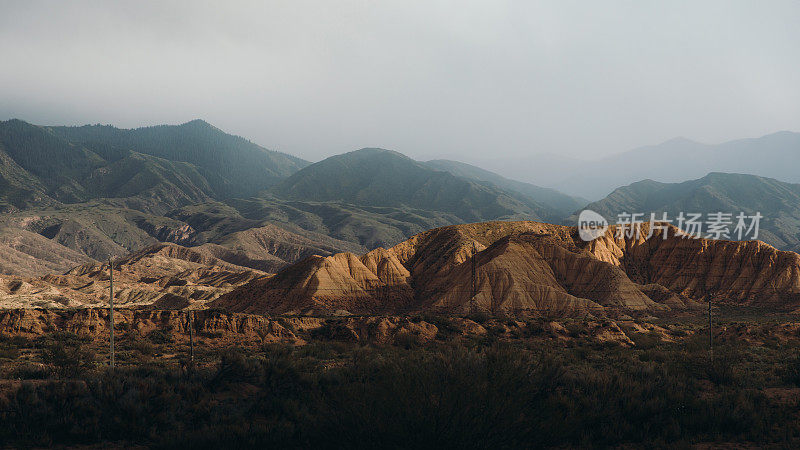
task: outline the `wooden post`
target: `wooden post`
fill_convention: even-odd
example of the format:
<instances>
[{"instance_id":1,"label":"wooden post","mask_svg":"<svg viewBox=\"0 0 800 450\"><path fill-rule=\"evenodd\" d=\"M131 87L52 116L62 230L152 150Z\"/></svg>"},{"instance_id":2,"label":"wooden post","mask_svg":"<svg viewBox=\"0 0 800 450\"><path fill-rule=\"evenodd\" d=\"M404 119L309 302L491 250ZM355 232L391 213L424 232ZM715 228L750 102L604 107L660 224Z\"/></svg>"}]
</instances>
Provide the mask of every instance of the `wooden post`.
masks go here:
<instances>
[{"instance_id":1,"label":"wooden post","mask_svg":"<svg viewBox=\"0 0 800 450\"><path fill-rule=\"evenodd\" d=\"M713 361L713 330L712 307L712 298L709 296L708 305L709 330L709 340L710 356Z\"/></svg>"},{"instance_id":2,"label":"wooden post","mask_svg":"<svg viewBox=\"0 0 800 450\"><path fill-rule=\"evenodd\" d=\"M190 342L190 360L192 367L194 363L194 350L193 327L193 314L192 310L187 312L188 318L188 322Z\"/></svg>"},{"instance_id":3,"label":"wooden post","mask_svg":"<svg viewBox=\"0 0 800 450\"><path fill-rule=\"evenodd\" d=\"M113 280L113 262L109 257L109 278L110 282L109 287L109 309L110 331L110 364L113 369L115 366L114 332L115 325L114 322L114 303Z\"/></svg>"},{"instance_id":4,"label":"wooden post","mask_svg":"<svg viewBox=\"0 0 800 450\"><path fill-rule=\"evenodd\" d=\"M477 313L476 297L477 293L476 269L477 247L476 243L473 242L473 254L471 260L471 296L469 306L470 304L470 314L474 314Z\"/></svg>"}]
</instances>

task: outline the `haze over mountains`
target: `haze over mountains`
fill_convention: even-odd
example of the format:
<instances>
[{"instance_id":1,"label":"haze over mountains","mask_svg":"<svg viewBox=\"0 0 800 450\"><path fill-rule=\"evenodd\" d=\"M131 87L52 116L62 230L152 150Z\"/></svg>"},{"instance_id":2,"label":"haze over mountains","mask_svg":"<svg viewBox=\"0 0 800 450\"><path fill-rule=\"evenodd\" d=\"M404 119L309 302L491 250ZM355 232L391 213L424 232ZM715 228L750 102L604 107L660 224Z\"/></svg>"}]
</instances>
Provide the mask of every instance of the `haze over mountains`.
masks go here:
<instances>
[{"instance_id":1,"label":"haze over mountains","mask_svg":"<svg viewBox=\"0 0 800 450\"><path fill-rule=\"evenodd\" d=\"M201 120L194 120L178 126L167 125L125 130L109 126L47 127L57 135L70 142L99 147L115 154L133 152L138 152L171 161L182 161L193 165L205 178L209 197L219 198L251 196L277 183L310 163L296 157L265 149L240 137L230 135Z\"/></svg>"},{"instance_id":2,"label":"haze over mountains","mask_svg":"<svg viewBox=\"0 0 800 450\"><path fill-rule=\"evenodd\" d=\"M378 247L390 247L428 229L454 224L498 220L528 220L570 224L588 201L534 184L509 179L478 167L452 160L415 161L391 150L366 148L311 163L283 153L271 151L198 120L175 126L167 125L127 130L101 125L75 127L37 126L15 119L0 124L0 272L27 276L66 271L76 265L120 257L164 241L203 249L223 262L270 273L313 254L328 255L342 251L362 253ZM778 176L792 177L799 153L797 133L782 133L710 147L681 139L623 154L594 166L589 177L578 168L561 171L560 176L607 183L620 177L634 177L638 181L589 206L613 220L618 213L685 210L763 213L762 239L782 249L797 249L800 244L800 190L797 185L763 177L718 173L675 184L639 180L642 174L657 172L667 178L701 171L703 165L751 166L766 172L772 163ZM768 157L744 158L757 150ZM655 164L653 157L668 154L665 161Z\"/></svg>"},{"instance_id":3,"label":"haze over mountains","mask_svg":"<svg viewBox=\"0 0 800 450\"><path fill-rule=\"evenodd\" d=\"M339 201L357 205L393 207L407 207L449 213L466 222L486 220L492 218L536 217L540 219L558 217L558 212L547 206L537 203L532 196L514 195L495 186L478 183L466 178L453 175L448 171L438 171L396 152L382 149L363 149L331 157L302 169L271 190L278 196L291 200L318 201Z\"/></svg>"},{"instance_id":4,"label":"haze over mountains","mask_svg":"<svg viewBox=\"0 0 800 450\"><path fill-rule=\"evenodd\" d=\"M0 246L0 268L3 272L32 275L45 271L64 271L76 264L122 256L162 241L188 246L214 246L214 254L254 269L273 271L312 252L363 251L382 245L392 245L429 228L457 223L499 219L559 220L573 206L553 205L554 192L523 184L530 192L506 190L491 183L438 170L391 151L370 148L333 157L315 164L258 146L242 138L230 135L200 120L174 126L159 126L128 130L99 125L75 127L43 127L16 120L0 122L0 205L3 240ZM570 197L555 195L559 203ZM45 259L40 248L50 248Z\"/></svg>"},{"instance_id":5,"label":"haze over mountains","mask_svg":"<svg viewBox=\"0 0 800 450\"><path fill-rule=\"evenodd\" d=\"M424 163L426 165L435 169L445 171L457 176L493 185L510 192L515 192L535 199L543 205L551 208L553 212L561 216L576 211L590 202L584 198L570 196L556 190L543 187L506 178L494 173L469 164L450 160L432 160Z\"/></svg>"},{"instance_id":6,"label":"haze over mountains","mask_svg":"<svg viewBox=\"0 0 800 450\"><path fill-rule=\"evenodd\" d=\"M136 199L135 209L162 213L177 206L233 196L249 196L271 186L309 163L297 158L264 149L241 138L226 134L202 121L194 121L178 126L164 126L125 130L107 126L59 127L39 127L17 119L0 123L0 182L4 187L0 193L0 206L8 212L33 206L49 206L58 203L77 203L99 198Z\"/></svg>"},{"instance_id":7,"label":"haze over mountains","mask_svg":"<svg viewBox=\"0 0 800 450\"><path fill-rule=\"evenodd\" d=\"M200 121L127 130L99 125L76 127L37 126L18 120L0 122L0 292L5 306L34 305L50 307L90 305L103 301L105 260L113 257L126 273L120 276L119 302L133 307L198 308L211 304L249 312L387 311L438 309L464 312L469 267L463 265L477 248L479 307L506 311L616 307L654 309L674 307L688 308L713 292L671 270L688 262L675 261L668 253L679 248L694 262L701 249L677 242L647 251L663 252L663 259L645 261L643 252L617 242L597 241L588 248L574 239L572 229L541 222L574 224L576 214L589 201L535 184L512 180L476 166L450 160L416 161L392 150L364 148L313 163L266 149ZM612 221L622 212L725 212L763 215L760 238L781 250L800 250L800 185L761 176L714 172L673 184L641 179L641 174L656 173L667 177L696 172L720 157L720 167L735 167L719 154L735 157L742 168L745 153L759 149L782 166L775 174L791 178L799 152L797 134L777 133L767 137L708 147L681 139L643 149L588 167L561 170L557 175L599 184L634 176L636 181L587 206ZM759 244L701 244L719 249L721 261L746 254L763 261L750 271L781 270L782 289L764 297L761 284L732 279L720 293L742 301L796 302L796 257ZM659 165L651 159L669 149L673 154ZM752 166L766 172L770 165L761 161ZM490 223L449 228L472 221ZM701 263L696 270L706 273L712 269Z\"/></svg>"},{"instance_id":8,"label":"haze over mountains","mask_svg":"<svg viewBox=\"0 0 800 450\"><path fill-rule=\"evenodd\" d=\"M538 185L551 187L568 194L598 200L618 187L648 178L661 182L680 182L690 179L700 178L711 172L744 173L774 178L785 182L800 183L800 133L782 131L760 137L735 140L715 145L703 144L683 138L676 138L657 145L646 146L597 160L580 160L545 154L511 160L501 159L495 161L487 160L485 165L518 180L529 180Z\"/></svg>"}]
</instances>

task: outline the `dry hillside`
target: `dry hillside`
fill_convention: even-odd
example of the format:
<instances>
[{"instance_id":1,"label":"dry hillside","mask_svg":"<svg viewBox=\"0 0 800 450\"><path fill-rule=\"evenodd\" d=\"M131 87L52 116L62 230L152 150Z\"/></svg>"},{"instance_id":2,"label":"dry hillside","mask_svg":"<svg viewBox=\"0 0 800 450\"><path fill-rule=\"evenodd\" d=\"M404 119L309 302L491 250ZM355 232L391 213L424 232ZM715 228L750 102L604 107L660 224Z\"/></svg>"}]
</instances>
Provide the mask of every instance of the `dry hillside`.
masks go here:
<instances>
[{"instance_id":1,"label":"dry hillside","mask_svg":"<svg viewBox=\"0 0 800 450\"><path fill-rule=\"evenodd\" d=\"M269 278L258 279L234 289L210 304L239 312L282 314L322 314L341 313L368 314L430 311L461 314L477 311L513 314L536 314L542 312L598 311L609 308L652 311L691 307L710 299L741 304L792 308L800 304L800 254L781 251L759 241L741 242L686 239L675 235L676 229L671 228L667 239L662 239L660 229L648 240L646 225L639 239L616 239L614 227L599 239L586 244L578 238L575 228L532 222L489 222L443 227L422 233L389 249L380 248L360 256L350 253L310 257Z\"/></svg>"}]
</instances>

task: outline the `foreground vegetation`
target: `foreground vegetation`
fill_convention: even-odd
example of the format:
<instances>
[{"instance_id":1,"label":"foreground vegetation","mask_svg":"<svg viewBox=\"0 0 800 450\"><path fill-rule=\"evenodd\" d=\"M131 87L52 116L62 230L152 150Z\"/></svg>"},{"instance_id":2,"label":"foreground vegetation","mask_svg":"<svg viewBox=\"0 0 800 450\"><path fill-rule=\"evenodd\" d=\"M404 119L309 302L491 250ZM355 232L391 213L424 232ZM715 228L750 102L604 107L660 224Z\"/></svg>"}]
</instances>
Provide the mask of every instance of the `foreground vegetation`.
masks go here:
<instances>
[{"instance_id":1,"label":"foreground vegetation","mask_svg":"<svg viewBox=\"0 0 800 450\"><path fill-rule=\"evenodd\" d=\"M711 360L703 333L697 332L671 344L646 333L630 333L637 346L630 348L581 338L581 322L567 324L576 338L568 340L545 339L533 333L507 339L491 334L471 337L441 333L440 339L423 344L410 339L391 346L323 340L300 346L277 344L219 350L198 348L196 365L168 355L184 352L184 343L175 343L169 333L154 332L142 337L127 332L119 338L120 367L113 370L97 360L97 343L65 332L33 338L5 337L0 344L0 442L16 446L106 444L209 448L230 447L465 447L469 448L665 446L688 446L699 443L745 442L758 445L795 446L799 441L800 360L797 356L798 336L778 340L763 332L759 341L745 346L741 340L721 338Z\"/></svg>"}]
</instances>

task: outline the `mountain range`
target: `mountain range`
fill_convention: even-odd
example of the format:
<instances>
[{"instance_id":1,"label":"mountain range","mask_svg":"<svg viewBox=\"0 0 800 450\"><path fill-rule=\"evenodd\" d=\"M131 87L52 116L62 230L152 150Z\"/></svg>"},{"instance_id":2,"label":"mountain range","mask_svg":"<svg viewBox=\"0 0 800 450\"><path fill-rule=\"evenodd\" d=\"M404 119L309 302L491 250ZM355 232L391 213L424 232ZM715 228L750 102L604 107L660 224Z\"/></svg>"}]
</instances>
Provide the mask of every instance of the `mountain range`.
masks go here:
<instances>
[{"instance_id":1,"label":"mountain range","mask_svg":"<svg viewBox=\"0 0 800 450\"><path fill-rule=\"evenodd\" d=\"M583 198L567 195L554 189L550 189L527 183L506 178L495 173L472 165L456 161L443 160L431 160L424 163L426 165L435 169L448 172L456 176L495 186L507 191L534 199L544 207L551 208L549 214L554 214L559 217L563 217L585 206L589 201Z\"/></svg>"},{"instance_id":2,"label":"mountain range","mask_svg":"<svg viewBox=\"0 0 800 450\"><path fill-rule=\"evenodd\" d=\"M33 125L17 119L0 123L0 228L5 239L0 242L0 269L10 274L37 274L44 270L64 271L75 263L123 256L162 241L192 246L211 245L227 249L225 257L255 269L273 271L309 252L364 251L377 246L392 245L429 228L471 221L521 219L557 221L581 201L522 182L517 186L488 183L485 174L460 176L452 166L447 171L388 150L365 149L329 158L314 164L285 154L271 151L198 120L182 124L129 129L100 125L69 127ZM44 238L63 256L52 261L42 261L25 242Z\"/></svg>"},{"instance_id":3,"label":"mountain range","mask_svg":"<svg viewBox=\"0 0 800 450\"><path fill-rule=\"evenodd\" d=\"M701 213L706 221L708 213L721 212L733 215L733 222L739 213L749 216L759 213L764 217L760 220L757 238L780 249L800 251L800 184L785 183L774 179L752 175L718 173L714 172L698 179L677 183L662 183L651 180L644 180L617 189L604 199L588 204L586 208L599 213L613 223L621 213L642 213L648 222L652 212L659 219L666 213L669 220L674 220L680 214ZM575 224L578 217L572 216L563 223Z\"/></svg>"},{"instance_id":4,"label":"mountain range","mask_svg":"<svg viewBox=\"0 0 800 450\"><path fill-rule=\"evenodd\" d=\"M463 315L477 312L515 316L548 313L603 312L608 310L655 311L691 309L710 299L739 305L764 306L791 309L800 307L800 254L783 252L761 242L739 242L684 239L676 235L677 230L657 231L654 239L616 237L613 227L596 240L585 242L578 237L576 228L531 222L491 222L451 226L427 231L389 249L379 248L360 256L348 253L308 258L287 268L273 277L260 278L243 284L211 302L210 306L251 313L322 315L351 313L362 314L401 314L431 312Z\"/></svg>"},{"instance_id":5,"label":"mountain range","mask_svg":"<svg viewBox=\"0 0 800 450\"><path fill-rule=\"evenodd\" d=\"M201 308L210 305L243 312L304 313L436 311L461 313L475 309L508 313L546 309L562 312L616 308L653 311L692 308L699 302L718 297L741 303L797 306L797 254L778 250L800 250L800 185L756 175L713 172L688 181L666 182L637 178L656 169L642 167L666 147L675 151L670 160L658 166L666 177L683 169L685 155L698 166L684 173L696 173L714 155L740 155L759 147L773 160L793 165L796 134L783 133L716 147L679 140L629 153L631 174L614 167L610 159L582 175L580 166L556 175L610 183L622 174L636 180L587 206L613 221L619 213L739 212L763 214L759 238L779 249L760 243L673 239L658 243L618 241L608 236L588 244L577 240L574 228L544 223L572 225L588 200L504 176L454 160L416 161L392 150L365 148L313 163L264 148L198 120L182 124L129 129L100 125L69 127L33 125L20 120L0 123L0 305L57 307L93 305L104 302L106 261L112 258L119 269L119 303L138 308ZM780 280L766 294L767 276ZM734 262L738 270L715 273ZM765 171L769 164L758 162L752 166ZM775 176L791 177L786 167ZM472 293L472 266L477 273Z\"/></svg>"},{"instance_id":6,"label":"mountain range","mask_svg":"<svg viewBox=\"0 0 800 450\"><path fill-rule=\"evenodd\" d=\"M461 315L479 313L514 317L549 315L605 315L680 313L703 308L702 303L711 300L737 306L767 307L788 312L800 308L800 254L778 250L759 241L738 242L680 238L674 227L665 232L657 229L653 239L618 237L614 226L597 239L587 243L578 237L577 228L534 222L505 221L455 225L429 230L387 249L380 247L360 255L348 251L324 256L312 254L272 275L222 260L215 246L184 247L176 244L156 244L115 261L115 303L121 307L139 309L189 309L218 308L233 312L285 315L415 314L426 313ZM38 277L0 276L0 308L66 308L102 306L108 301L108 264L86 263L59 275L50 274Z\"/></svg>"},{"instance_id":7,"label":"mountain range","mask_svg":"<svg viewBox=\"0 0 800 450\"><path fill-rule=\"evenodd\" d=\"M676 138L657 145L643 147L595 160L584 160L549 154L542 154L512 159L499 158L485 161L484 166L519 180L530 180L539 185L551 187L565 193L597 201L618 187L646 179L662 182L680 182L690 179L700 178L711 172L744 173L773 178L789 183L800 183L800 173L796 169L800 164L800 133L782 131L760 137L735 140L715 145L699 143L685 138Z\"/></svg>"},{"instance_id":8,"label":"mountain range","mask_svg":"<svg viewBox=\"0 0 800 450\"><path fill-rule=\"evenodd\" d=\"M309 163L298 158L264 149L241 138L229 135L202 121L194 121L178 126L161 126L127 130L106 126L60 127L40 127L18 120L10 120L0 124L0 208L7 212L38 206L78 203L100 198L121 198L135 209L161 214L178 206L234 196L251 196L275 184Z\"/></svg>"},{"instance_id":9,"label":"mountain range","mask_svg":"<svg viewBox=\"0 0 800 450\"><path fill-rule=\"evenodd\" d=\"M537 203L534 196L527 196L505 191L496 185L479 183L467 177L453 175L450 171L436 170L396 152L382 149L363 149L331 157L300 170L271 190L278 196L284 199L321 202L338 201L356 205L391 207L405 207L449 213L465 221L478 221L496 218L534 217L540 219L557 217L558 212L546 205Z\"/></svg>"}]
</instances>

